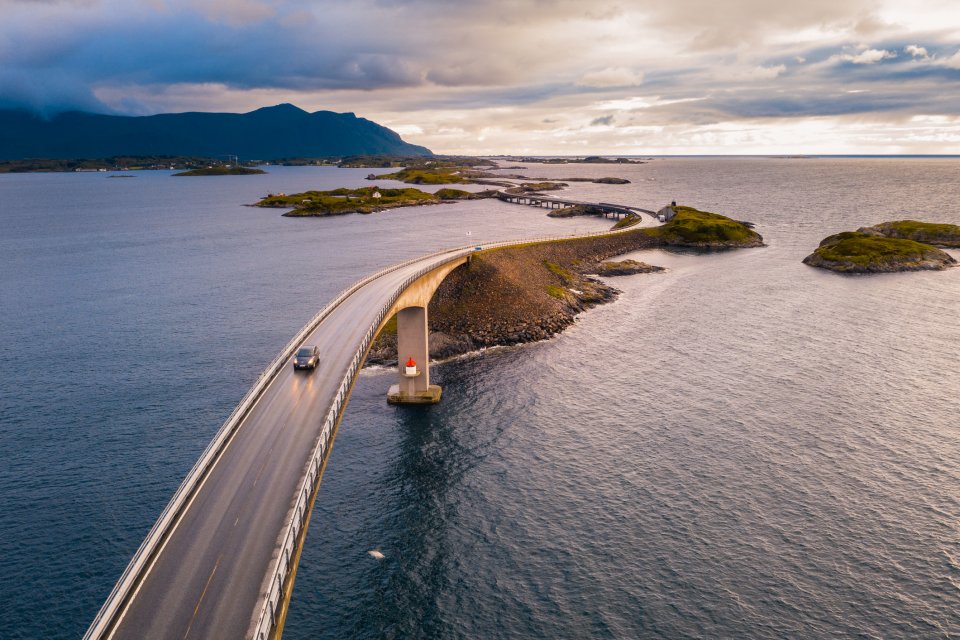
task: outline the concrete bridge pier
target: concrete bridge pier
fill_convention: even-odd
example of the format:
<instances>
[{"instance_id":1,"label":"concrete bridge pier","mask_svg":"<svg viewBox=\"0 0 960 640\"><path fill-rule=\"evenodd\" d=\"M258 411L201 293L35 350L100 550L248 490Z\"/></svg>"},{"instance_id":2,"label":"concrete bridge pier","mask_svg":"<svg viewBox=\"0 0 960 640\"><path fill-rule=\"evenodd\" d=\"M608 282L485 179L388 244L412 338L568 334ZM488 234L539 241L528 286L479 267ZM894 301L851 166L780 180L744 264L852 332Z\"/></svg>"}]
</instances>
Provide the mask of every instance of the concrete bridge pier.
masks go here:
<instances>
[{"instance_id":1,"label":"concrete bridge pier","mask_svg":"<svg viewBox=\"0 0 960 640\"><path fill-rule=\"evenodd\" d=\"M400 309L397 313L397 346L399 382L389 388L387 399L390 404L433 404L439 402L442 391L440 386L430 384L429 367L427 308L418 306Z\"/></svg>"}]
</instances>

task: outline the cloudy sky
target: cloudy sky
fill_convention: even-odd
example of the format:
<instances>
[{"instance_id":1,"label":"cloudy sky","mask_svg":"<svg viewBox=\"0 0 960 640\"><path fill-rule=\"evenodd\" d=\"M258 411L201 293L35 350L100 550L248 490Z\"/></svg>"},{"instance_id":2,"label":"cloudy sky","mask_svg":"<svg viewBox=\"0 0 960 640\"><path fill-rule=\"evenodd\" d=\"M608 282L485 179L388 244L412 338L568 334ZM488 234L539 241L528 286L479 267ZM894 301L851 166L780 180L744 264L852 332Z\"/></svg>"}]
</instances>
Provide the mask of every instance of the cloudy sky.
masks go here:
<instances>
[{"instance_id":1,"label":"cloudy sky","mask_svg":"<svg viewBox=\"0 0 960 640\"><path fill-rule=\"evenodd\" d=\"M48 114L71 108L135 115L183 111L244 111L288 101L308 110L351 111L395 129L408 140L442 153L539 154L960 153L960 2L933 0L654 0L356 0L337 2L301 0L0 0L0 108L25 106Z\"/></svg>"}]
</instances>

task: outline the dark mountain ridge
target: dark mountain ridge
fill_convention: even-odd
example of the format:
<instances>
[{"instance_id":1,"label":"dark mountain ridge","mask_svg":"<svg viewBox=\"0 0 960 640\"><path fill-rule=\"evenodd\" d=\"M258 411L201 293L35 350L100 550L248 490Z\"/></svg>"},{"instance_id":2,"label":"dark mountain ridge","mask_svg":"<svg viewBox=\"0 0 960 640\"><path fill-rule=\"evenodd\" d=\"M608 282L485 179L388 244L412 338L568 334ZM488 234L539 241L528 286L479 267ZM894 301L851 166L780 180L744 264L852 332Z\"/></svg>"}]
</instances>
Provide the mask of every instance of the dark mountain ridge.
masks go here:
<instances>
[{"instance_id":1,"label":"dark mountain ridge","mask_svg":"<svg viewBox=\"0 0 960 640\"><path fill-rule=\"evenodd\" d=\"M0 160L15 160L29 158L99 158L122 155L149 156L192 156L215 157L237 155L242 160L270 160L287 157L331 157L381 154L411 156L433 155L429 149L404 142L397 133L372 121L347 113L324 111L309 113L291 104L282 104L242 114L195 112L134 117L97 114L75 111L61 113L50 118L44 118L27 111L0 110Z\"/></svg>"}]
</instances>

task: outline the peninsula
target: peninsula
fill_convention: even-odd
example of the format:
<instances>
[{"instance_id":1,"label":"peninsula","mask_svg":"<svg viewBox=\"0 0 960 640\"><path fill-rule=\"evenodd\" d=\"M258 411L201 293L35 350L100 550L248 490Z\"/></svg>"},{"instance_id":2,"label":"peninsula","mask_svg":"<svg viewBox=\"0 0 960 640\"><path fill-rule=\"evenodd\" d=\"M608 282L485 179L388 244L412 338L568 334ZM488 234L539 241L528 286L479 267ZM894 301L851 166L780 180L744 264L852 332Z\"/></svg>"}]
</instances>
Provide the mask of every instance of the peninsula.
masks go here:
<instances>
[{"instance_id":1,"label":"peninsula","mask_svg":"<svg viewBox=\"0 0 960 640\"><path fill-rule=\"evenodd\" d=\"M937 247L960 247L960 229L957 225L928 223L906 220L882 223L871 227L862 227L856 231L838 233L824 238L816 250L803 260L804 264L841 273L883 273L928 270L942 270L956 265L956 259Z\"/></svg>"},{"instance_id":2,"label":"peninsula","mask_svg":"<svg viewBox=\"0 0 960 640\"><path fill-rule=\"evenodd\" d=\"M703 249L755 247L763 245L761 236L741 223L721 215L679 206L675 218L661 226L599 236L542 242L476 252L470 263L451 273L438 289L429 306L431 331L429 341L431 358L447 358L490 346L518 344L546 339L564 330L580 312L616 298L619 290L592 276L598 274L654 273L663 269L635 261L607 262L610 258L638 250L670 246ZM367 360L371 364L389 364L396 361L396 332L391 322L375 341Z\"/></svg>"}]
</instances>

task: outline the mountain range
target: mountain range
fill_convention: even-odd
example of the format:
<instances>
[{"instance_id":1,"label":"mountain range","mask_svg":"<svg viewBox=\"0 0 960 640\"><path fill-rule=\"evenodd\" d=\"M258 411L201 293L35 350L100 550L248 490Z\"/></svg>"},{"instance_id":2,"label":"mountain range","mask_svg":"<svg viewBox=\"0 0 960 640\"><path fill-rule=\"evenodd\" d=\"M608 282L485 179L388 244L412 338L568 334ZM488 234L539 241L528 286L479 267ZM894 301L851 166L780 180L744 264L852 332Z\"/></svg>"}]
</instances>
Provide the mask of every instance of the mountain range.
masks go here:
<instances>
[{"instance_id":1,"label":"mountain range","mask_svg":"<svg viewBox=\"0 0 960 640\"><path fill-rule=\"evenodd\" d=\"M121 116L72 111L45 118L27 111L15 110L0 110L0 160L18 160L30 158L104 158L121 155L136 156L188 156L219 157L236 154L242 160L269 160L299 157L337 157L351 155L374 155L427 156L433 153L427 148L407 143L394 131L351 113L320 111L310 113L290 104L281 104L242 114L194 112L145 116Z\"/></svg>"}]
</instances>

